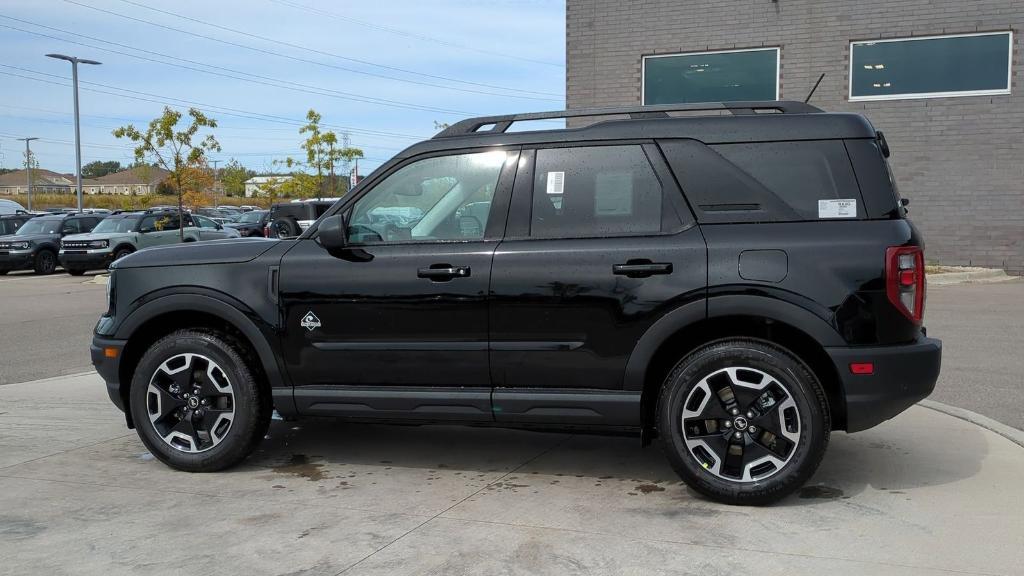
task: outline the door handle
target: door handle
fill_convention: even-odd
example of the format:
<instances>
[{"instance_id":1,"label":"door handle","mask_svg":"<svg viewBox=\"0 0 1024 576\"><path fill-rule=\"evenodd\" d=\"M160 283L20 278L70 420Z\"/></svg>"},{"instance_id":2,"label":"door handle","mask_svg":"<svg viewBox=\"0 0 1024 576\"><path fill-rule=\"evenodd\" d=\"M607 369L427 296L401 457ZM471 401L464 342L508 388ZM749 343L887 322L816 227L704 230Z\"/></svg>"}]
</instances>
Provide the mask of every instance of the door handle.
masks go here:
<instances>
[{"instance_id":1,"label":"door handle","mask_svg":"<svg viewBox=\"0 0 1024 576\"><path fill-rule=\"evenodd\" d=\"M471 268L467 266L453 266L449 264L435 264L425 268L419 268L417 272L418 277L440 282L448 281L455 278L461 278L470 277L471 273Z\"/></svg>"},{"instance_id":2,"label":"door handle","mask_svg":"<svg viewBox=\"0 0 1024 576\"><path fill-rule=\"evenodd\" d=\"M613 265L613 274L626 276L632 278L642 278L649 277L653 275L660 275L671 274L674 266L670 263L655 263L645 259L632 259L623 264L619 264Z\"/></svg>"}]
</instances>

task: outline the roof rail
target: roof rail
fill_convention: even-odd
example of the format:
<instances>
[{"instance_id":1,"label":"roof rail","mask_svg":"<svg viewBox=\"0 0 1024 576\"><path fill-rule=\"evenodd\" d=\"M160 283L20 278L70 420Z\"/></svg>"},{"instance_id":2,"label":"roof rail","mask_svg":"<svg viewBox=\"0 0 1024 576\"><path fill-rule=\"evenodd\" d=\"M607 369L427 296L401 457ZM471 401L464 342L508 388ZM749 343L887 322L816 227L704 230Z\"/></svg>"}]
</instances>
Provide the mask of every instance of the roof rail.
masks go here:
<instances>
[{"instance_id":1,"label":"roof rail","mask_svg":"<svg viewBox=\"0 0 1024 576\"><path fill-rule=\"evenodd\" d=\"M784 114L798 114L823 113L820 108L798 101L739 101L690 104L680 104L595 108L479 117L466 119L455 123L433 137L442 138L460 136L477 133L483 134L504 133L515 122L554 119L561 119L618 115L629 115L631 119L660 118L668 118L670 112L713 111L728 111L735 115L751 115L760 110L773 111ZM490 126L486 131L480 128Z\"/></svg>"}]
</instances>

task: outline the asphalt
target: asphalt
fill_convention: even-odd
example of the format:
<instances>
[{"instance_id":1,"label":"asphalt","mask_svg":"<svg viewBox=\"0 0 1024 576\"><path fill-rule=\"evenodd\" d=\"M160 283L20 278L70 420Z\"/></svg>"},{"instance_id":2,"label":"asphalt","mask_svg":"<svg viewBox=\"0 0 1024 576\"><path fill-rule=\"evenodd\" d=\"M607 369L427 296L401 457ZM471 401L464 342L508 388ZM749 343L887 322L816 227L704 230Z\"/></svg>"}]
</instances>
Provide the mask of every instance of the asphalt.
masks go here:
<instances>
[{"instance_id":1,"label":"asphalt","mask_svg":"<svg viewBox=\"0 0 1024 576\"><path fill-rule=\"evenodd\" d=\"M682 486L657 448L641 449L637 439L441 426L391 427L318 421L275 424L255 455L239 467L221 474L176 473L153 459L107 399L97 375L86 375L0 386L0 574L145 574L220 573L258 575L486 575L661 574L858 575L1021 574L1024 570L1024 501L1018 495L1024 472L1024 448L969 422L919 406L863 434L835 434L819 471L804 488L778 505L761 508L728 507L705 500Z\"/></svg>"}]
</instances>

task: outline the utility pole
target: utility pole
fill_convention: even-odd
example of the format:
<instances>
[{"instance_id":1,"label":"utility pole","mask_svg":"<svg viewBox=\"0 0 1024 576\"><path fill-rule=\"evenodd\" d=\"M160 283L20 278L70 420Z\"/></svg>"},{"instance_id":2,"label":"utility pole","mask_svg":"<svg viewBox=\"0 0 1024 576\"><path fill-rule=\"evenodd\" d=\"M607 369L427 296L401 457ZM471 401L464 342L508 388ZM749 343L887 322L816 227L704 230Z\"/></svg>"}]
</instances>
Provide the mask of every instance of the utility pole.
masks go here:
<instances>
[{"instance_id":1,"label":"utility pole","mask_svg":"<svg viewBox=\"0 0 1024 576\"><path fill-rule=\"evenodd\" d=\"M214 167L213 172L214 179L213 186L213 205L215 209L218 205L217 196L218 187L217 189L217 180L218 176L217 169L217 164L219 164L220 160L211 160L210 163L212 163Z\"/></svg>"},{"instance_id":2,"label":"utility pole","mask_svg":"<svg viewBox=\"0 0 1024 576\"><path fill-rule=\"evenodd\" d=\"M78 212L82 213L83 203L81 169L81 153L79 119L78 77L77 70L78 63L94 65L100 65L101 63L97 61L85 59L80 59L76 57L59 54L48 54L45 56L70 62L72 66L74 109L75 144L76 160L76 180L77 202Z\"/></svg>"},{"instance_id":3,"label":"utility pole","mask_svg":"<svg viewBox=\"0 0 1024 576\"><path fill-rule=\"evenodd\" d=\"M26 151L25 150L26 160L27 183L28 195L28 210L32 211L32 157L30 147L30 142L39 139L36 137L29 137L18 139L25 141Z\"/></svg>"}]
</instances>

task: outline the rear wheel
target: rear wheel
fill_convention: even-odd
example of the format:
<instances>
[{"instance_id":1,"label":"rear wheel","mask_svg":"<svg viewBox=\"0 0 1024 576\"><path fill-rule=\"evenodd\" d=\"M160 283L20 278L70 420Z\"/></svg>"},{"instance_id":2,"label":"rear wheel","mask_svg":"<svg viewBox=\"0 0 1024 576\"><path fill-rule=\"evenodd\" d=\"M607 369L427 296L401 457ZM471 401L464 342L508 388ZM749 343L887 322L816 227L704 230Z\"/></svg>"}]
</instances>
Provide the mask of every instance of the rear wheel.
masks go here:
<instances>
[{"instance_id":1,"label":"rear wheel","mask_svg":"<svg viewBox=\"0 0 1024 576\"><path fill-rule=\"evenodd\" d=\"M269 398L262 393L240 345L226 335L211 331L195 330L179 330L156 342L144 355L137 367L131 384L130 407L140 438L153 455L172 468L194 472L217 471L234 465L246 458L266 433L271 409Z\"/></svg>"},{"instance_id":2,"label":"rear wheel","mask_svg":"<svg viewBox=\"0 0 1024 576\"><path fill-rule=\"evenodd\" d=\"M767 504L783 498L806 482L818 467L826 449L830 431L829 412L823 391L814 374L800 361L785 349L765 341L734 339L711 343L693 352L680 361L664 381L658 405L658 429L666 453L675 470L691 488L716 500L731 504Z\"/></svg>"},{"instance_id":3,"label":"rear wheel","mask_svg":"<svg viewBox=\"0 0 1024 576\"><path fill-rule=\"evenodd\" d=\"M57 264L57 256L53 251L44 249L39 251L36 256L34 262L34 272L37 274L41 274L46 275L51 274L55 271Z\"/></svg>"}]
</instances>

